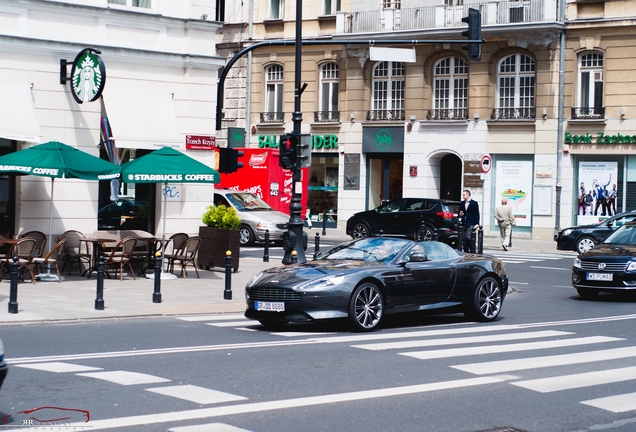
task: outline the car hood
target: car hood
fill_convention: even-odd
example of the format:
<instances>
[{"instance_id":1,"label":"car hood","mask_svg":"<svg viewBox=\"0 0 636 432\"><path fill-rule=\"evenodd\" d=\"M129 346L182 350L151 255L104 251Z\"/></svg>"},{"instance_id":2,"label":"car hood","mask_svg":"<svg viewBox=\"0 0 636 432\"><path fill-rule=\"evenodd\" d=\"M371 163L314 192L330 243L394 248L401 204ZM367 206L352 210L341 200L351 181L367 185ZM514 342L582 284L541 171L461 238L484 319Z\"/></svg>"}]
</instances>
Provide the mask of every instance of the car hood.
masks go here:
<instances>
[{"instance_id":1,"label":"car hood","mask_svg":"<svg viewBox=\"0 0 636 432\"><path fill-rule=\"evenodd\" d=\"M267 269L262 276L258 279L257 285L272 284L290 287L308 281L339 275L344 275L356 272L362 270L368 270L374 268L383 268L390 271L390 267L380 263L352 260L316 260L305 263L278 267Z\"/></svg>"},{"instance_id":2,"label":"car hood","mask_svg":"<svg viewBox=\"0 0 636 432\"><path fill-rule=\"evenodd\" d=\"M588 259L590 258L611 257L630 256L628 255L636 256L636 245L622 245L604 244L600 244L591 249L583 254L582 258Z\"/></svg>"},{"instance_id":3,"label":"car hood","mask_svg":"<svg viewBox=\"0 0 636 432\"><path fill-rule=\"evenodd\" d=\"M270 222L274 224L285 224L289 222L290 216L278 211L274 210L264 210L260 211L244 211L236 212L241 220L248 220L258 222Z\"/></svg>"},{"instance_id":4,"label":"car hood","mask_svg":"<svg viewBox=\"0 0 636 432\"><path fill-rule=\"evenodd\" d=\"M567 230L578 230L587 229L596 228L600 225L598 224L591 224L587 225L582 225L571 227L565 228L560 231L562 233Z\"/></svg>"}]
</instances>

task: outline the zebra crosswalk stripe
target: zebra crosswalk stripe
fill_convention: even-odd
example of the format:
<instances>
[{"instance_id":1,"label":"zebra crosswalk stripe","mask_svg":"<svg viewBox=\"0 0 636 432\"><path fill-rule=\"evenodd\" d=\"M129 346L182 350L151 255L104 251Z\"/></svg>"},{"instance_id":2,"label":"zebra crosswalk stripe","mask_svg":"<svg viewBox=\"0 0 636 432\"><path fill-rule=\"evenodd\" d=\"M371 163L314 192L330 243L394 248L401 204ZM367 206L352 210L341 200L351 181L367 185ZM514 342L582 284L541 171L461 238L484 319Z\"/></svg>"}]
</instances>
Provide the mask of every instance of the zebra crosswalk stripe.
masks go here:
<instances>
[{"instance_id":1,"label":"zebra crosswalk stripe","mask_svg":"<svg viewBox=\"0 0 636 432\"><path fill-rule=\"evenodd\" d=\"M580 403L587 405L608 411L615 413L621 413L636 410L636 393L628 393L626 394L615 395L607 397L583 401Z\"/></svg>"},{"instance_id":2,"label":"zebra crosswalk stripe","mask_svg":"<svg viewBox=\"0 0 636 432\"><path fill-rule=\"evenodd\" d=\"M542 393L546 393L579 388L631 380L636 380L636 367L622 368L582 373L523 381L511 382L513 385L528 389Z\"/></svg>"}]
</instances>

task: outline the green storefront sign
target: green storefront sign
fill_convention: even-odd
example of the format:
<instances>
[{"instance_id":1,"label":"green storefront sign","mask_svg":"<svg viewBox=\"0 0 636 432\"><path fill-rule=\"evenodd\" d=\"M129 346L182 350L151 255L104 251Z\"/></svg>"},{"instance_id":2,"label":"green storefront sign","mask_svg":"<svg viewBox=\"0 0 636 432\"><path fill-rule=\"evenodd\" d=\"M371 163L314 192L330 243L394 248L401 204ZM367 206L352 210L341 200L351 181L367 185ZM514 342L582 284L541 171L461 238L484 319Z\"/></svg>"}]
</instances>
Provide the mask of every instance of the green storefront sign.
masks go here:
<instances>
[{"instance_id":1,"label":"green storefront sign","mask_svg":"<svg viewBox=\"0 0 636 432\"><path fill-rule=\"evenodd\" d=\"M338 139L337 135L312 135L311 140L311 144L312 150L323 150L338 149ZM258 138L258 148L278 148L280 137L277 135L260 135Z\"/></svg>"},{"instance_id":2,"label":"green storefront sign","mask_svg":"<svg viewBox=\"0 0 636 432\"><path fill-rule=\"evenodd\" d=\"M619 133L612 135L608 135L603 132L597 132L596 136L591 135L590 133L586 133L583 135L576 135L569 132L565 132L564 139L564 144L636 144L636 135L623 135Z\"/></svg>"}]
</instances>

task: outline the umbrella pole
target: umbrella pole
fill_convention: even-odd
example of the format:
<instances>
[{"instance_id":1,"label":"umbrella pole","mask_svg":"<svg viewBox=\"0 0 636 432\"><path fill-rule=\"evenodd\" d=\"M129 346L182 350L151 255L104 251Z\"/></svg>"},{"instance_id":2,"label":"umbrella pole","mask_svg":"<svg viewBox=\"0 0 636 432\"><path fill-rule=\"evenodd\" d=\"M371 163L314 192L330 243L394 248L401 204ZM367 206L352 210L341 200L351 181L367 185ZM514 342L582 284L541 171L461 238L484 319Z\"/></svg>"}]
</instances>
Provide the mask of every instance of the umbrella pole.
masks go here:
<instances>
[{"instance_id":1,"label":"umbrella pole","mask_svg":"<svg viewBox=\"0 0 636 432\"><path fill-rule=\"evenodd\" d=\"M48 252L50 252L52 245L52 208L54 192L54 182L55 178L53 176L51 179L50 208L49 215L49 225L48 248ZM47 264L47 273L43 273L36 276L40 281L51 282L58 282L58 276L51 274L51 269L49 264Z\"/></svg>"},{"instance_id":2,"label":"umbrella pole","mask_svg":"<svg viewBox=\"0 0 636 432\"><path fill-rule=\"evenodd\" d=\"M161 260L161 279L175 279L178 277L176 275L164 271L164 258L166 245L165 244L166 220L167 212L166 207L167 201L164 196L167 189L167 183L166 181L160 195L162 200L162 208L163 206L162 214L163 218L162 229L162 234L161 247L162 251ZM150 273L152 274L147 275L147 278L154 279L154 273Z\"/></svg>"}]
</instances>

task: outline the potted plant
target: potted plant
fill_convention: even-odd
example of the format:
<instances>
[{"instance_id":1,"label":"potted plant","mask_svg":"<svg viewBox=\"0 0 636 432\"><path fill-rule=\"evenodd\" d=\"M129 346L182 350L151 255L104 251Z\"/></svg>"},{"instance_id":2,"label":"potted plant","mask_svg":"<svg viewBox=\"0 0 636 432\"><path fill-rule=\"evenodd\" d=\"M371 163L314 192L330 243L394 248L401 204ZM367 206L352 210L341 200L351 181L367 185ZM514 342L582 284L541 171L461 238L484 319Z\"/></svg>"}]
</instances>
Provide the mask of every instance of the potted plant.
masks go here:
<instances>
[{"instance_id":1,"label":"potted plant","mask_svg":"<svg viewBox=\"0 0 636 432\"><path fill-rule=\"evenodd\" d=\"M198 254L198 264L200 268L208 269L211 267L225 267L226 263L226 251L231 251L232 255L232 268L235 273L239 267L240 244L239 229L241 222L234 208L223 205L214 206L210 205L202 217L202 221L206 226L199 226L199 235L202 240Z\"/></svg>"}]
</instances>

